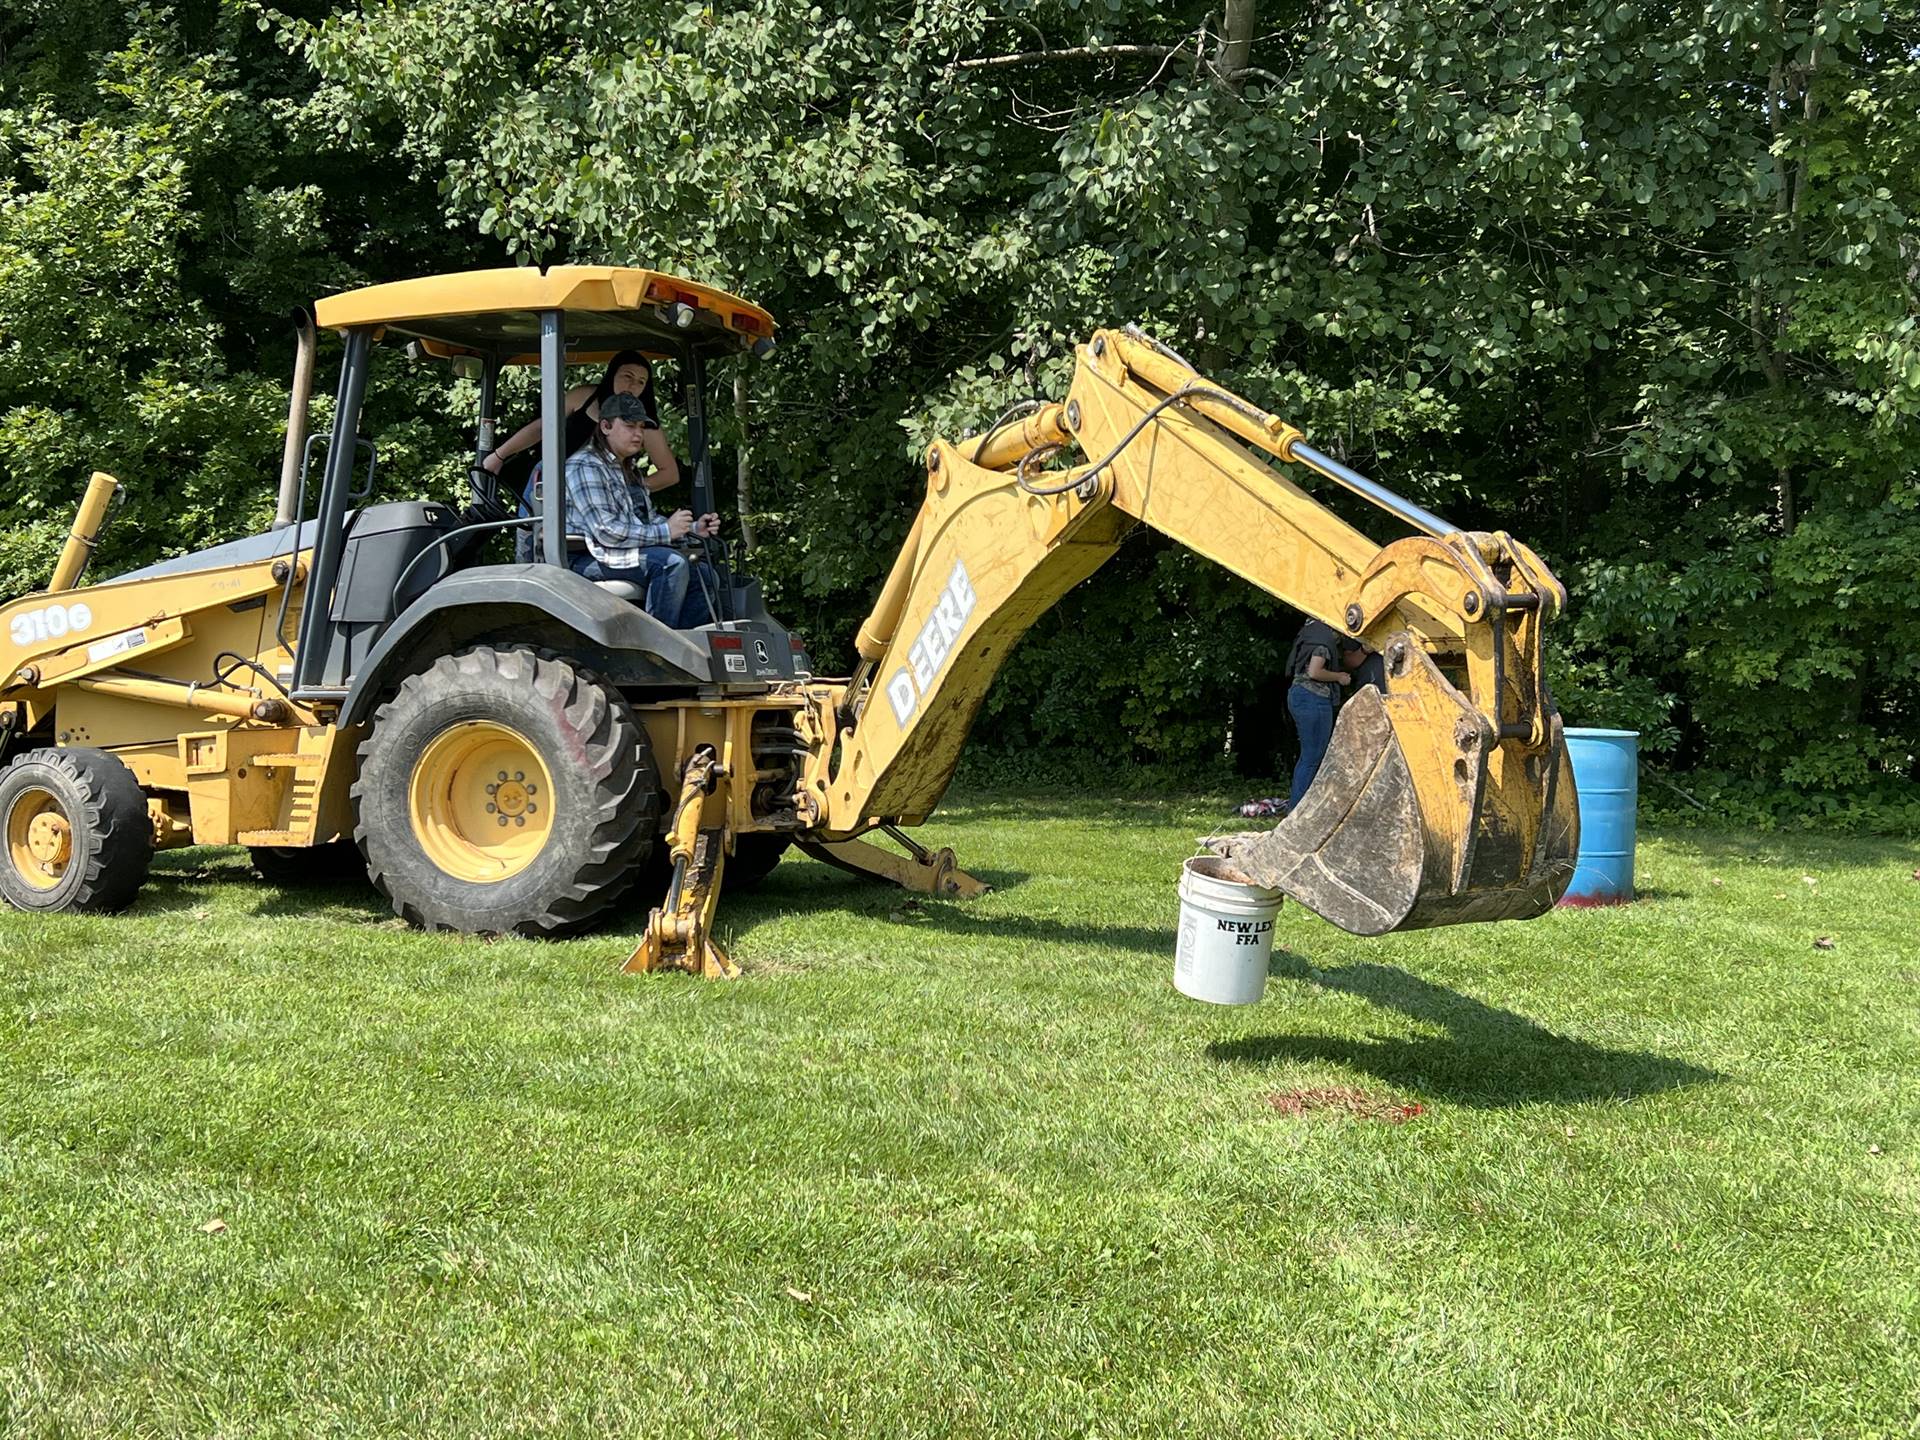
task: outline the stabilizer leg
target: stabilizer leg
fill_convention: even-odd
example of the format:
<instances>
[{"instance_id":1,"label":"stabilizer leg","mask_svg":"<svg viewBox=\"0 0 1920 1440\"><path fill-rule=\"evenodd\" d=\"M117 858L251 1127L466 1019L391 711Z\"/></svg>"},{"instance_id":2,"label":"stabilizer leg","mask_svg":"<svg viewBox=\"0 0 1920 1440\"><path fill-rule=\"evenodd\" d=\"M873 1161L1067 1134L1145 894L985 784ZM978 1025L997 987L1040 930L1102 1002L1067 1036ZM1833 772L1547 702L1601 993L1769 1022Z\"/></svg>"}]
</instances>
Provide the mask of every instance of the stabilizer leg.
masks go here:
<instances>
[{"instance_id":1,"label":"stabilizer leg","mask_svg":"<svg viewBox=\"0 0 1920 1440\"><path fill-rule=\"evenodd\" d=\"M954 852L946 846L934 851L919 845L896 826L884 825L880 828L909 851L902 856L860 839L829 841L802 839L796 842L800 851L846 872L891 882L916 893L973 899L990 891L991 887L958 867Z\"/></svg>"},{"instance_id":2,"label":"stabilizer leg","mask_svg":"<svg viewBox=\"0 0 1920 1440\"><path fill-rule=\"evenodd\" d=\"M725 823L728 774L710 747L702 746L688 762L669 838L674 869L665 903L651 912L644 938L622 968L627 973L683 970L710 979L737 977L739 969L710 933L720 891L726 852Z\"/></svg>"}]
</instances>

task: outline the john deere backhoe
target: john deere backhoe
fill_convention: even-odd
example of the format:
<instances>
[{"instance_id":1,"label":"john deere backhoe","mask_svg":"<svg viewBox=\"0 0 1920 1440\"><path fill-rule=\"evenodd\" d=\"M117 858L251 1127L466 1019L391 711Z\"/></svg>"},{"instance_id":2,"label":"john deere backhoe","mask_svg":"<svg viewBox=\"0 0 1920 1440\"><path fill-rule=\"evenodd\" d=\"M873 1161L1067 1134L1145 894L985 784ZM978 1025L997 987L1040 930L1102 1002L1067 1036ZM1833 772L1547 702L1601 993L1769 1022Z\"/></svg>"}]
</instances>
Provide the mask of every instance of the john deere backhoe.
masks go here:
<instances>
[{"instance_id":1,"label":"john deere backhoe","mask_svg":"<svg viewBox=\"0 0 1920 1440\"><path fill-rule=\"evenodd\" d=\"M538 365L545 473L561 469L566 369L632 347L673 363L682 385L694 511L713 509L704 402L710 361L773 349L772 317L739 297L656 272L607 266L477 272L376 286L320 301L315 319L345 341L331 436L305 437L314 334L302 333L276 525L266 532L76 589L115 483L97 475L47 589L0 607L1 896L25 910L114 909L134 898L156 847L238 843L281 870L351 854L403 916L426 927L544 935L602 918L639 884L651 918L627 968L733 972L711 929L721 886L761 879L791 844L827 862L933 894L978 893L949 850L929 851L906 834L935 810L993 676L1027 627L1144 524L1372 646L1385 657L1385 685L1350 697L1309 798L1276 829L1213 842L1240 869L1356 934L1541 914L1567 886L1577 845L1573 783L1543 667L1545 633L1566 596L1536 554L1504 534L1464 533L1310 447L1298 430L1200 378L1178 355L1130 329L1093 335L1064 402L1025 406L977 439L929 447L924 504L859 635L852 677L822 680L723 546L698 542L716 578L714 624L677 632L645 613L635 587L574 574L561 485L542 486L539 514L523 514L480 467L464 509L430 500L367 503L379 456L359 429L370 366L400 343L478 374L477 460L491 450L502 367ZM1358 492L1416 533L1380 547L1338 518L1297 483L1305 470ZM535 564L487 563L487 544L515 528L535 532ZM320 473L312 516L304 515L314 455Z\"/></svg>"}]
</instances>

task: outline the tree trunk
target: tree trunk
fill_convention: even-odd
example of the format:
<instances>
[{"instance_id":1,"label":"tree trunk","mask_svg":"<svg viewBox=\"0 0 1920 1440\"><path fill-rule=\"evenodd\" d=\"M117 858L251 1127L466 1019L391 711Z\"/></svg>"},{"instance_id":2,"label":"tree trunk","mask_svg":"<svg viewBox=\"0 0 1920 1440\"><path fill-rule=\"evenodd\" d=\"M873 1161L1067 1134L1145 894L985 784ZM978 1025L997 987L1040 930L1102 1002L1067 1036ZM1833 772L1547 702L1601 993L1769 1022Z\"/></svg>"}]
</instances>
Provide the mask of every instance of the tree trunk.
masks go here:
<instances>
[{"instance_id":1,"label":"tree trunk","mask_svg":"<svg viewBox=\"0 0 1920 1440\"><path fill-rule=\"evenodd\" d=\"M748 397L745 370L736 369L733 384L734 403L740 432L737 455L736 509L739 518L743 550L750 554L755 545L752 517L753 511L749 459L750 442Z\"/></svg>"},{"instance_id":2,"label":"tree trunk","mask_svg":"<svg viewBox=\"0 0 1920 1440\"><path fill-rule=\"evenodd\" d=\"M1774 212L1777 230L1772 242L1784 248L1788 258L1797 258L1801 249L1801 208L1807 178L1806 135L1801 136L1796 172L1790 163L1787 124L1790 109L1798 107L1809 128L1817 113L1812 77L1820 62L1820 48L1816 43L1805 66L1789 67L1779 54L1769 67L1765 103L1775 183ZM1777 414L1785 412L1788 399L1787 349L1791 296L1779 288L1769 289L1757 271L1751 280L1750 319L1756 351ZM1776 504L1782 535L1792 536L1798 520L1793 473L1787 455L1776 453L1774 460ZM1776 26L1784 30L1784 14L1778 5L1772 7Z\"/></svg>"},{"instance_id":3,"label":"tree trunk","mask_svg":"<svg viewBox=\"0 0 1920 1440\"><path fill-rule=\"evenodd\" d=\"M1242 88L1244 71L1249 67L1252 41L1256 18L1257 0L1224 0L1221 30L1213 61L1214 76L1224 87L1237 94Z\"/></svg>"}]
</instances>

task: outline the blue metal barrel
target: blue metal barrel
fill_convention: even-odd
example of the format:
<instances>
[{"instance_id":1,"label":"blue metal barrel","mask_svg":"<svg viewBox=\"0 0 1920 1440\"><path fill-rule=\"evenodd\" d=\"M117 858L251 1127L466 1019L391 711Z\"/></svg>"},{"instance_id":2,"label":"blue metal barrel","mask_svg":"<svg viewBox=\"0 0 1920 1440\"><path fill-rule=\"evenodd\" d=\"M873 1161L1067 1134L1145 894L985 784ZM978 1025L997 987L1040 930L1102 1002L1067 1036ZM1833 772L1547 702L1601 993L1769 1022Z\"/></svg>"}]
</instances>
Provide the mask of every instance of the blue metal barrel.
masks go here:
<instances>
[{"instance_id":1,"label":"blue metal barrel","mask_svg":"<svg viewBox=\"0 0 1920 1440\"><path fill-rule=\"evenodd\" d=\"M1624 903L1634 899L1633 871L1636 830L1638 732L1590 728L1568 728L1565 737L1577 789L1581 832L1576 872L1561 904L1583 906Z\"/></svg>"}]
</instances>

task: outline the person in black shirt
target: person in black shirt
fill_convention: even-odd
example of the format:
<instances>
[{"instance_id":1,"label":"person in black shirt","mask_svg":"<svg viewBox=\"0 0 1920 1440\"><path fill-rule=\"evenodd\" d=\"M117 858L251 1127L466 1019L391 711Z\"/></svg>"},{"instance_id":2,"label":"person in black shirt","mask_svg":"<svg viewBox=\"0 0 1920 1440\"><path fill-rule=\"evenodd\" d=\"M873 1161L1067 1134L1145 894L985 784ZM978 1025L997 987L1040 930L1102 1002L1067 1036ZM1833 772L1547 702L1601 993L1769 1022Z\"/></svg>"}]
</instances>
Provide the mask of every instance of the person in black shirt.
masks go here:
<instances>
[{"instance_id":1,"label":"person in black shirt","mask_svg":"<svg viewBox=\"0 0 1920 1440\"><path fill-rule=\"evenodd\" d=\"M1366 661L1368 651L1356 640L1341 634L1325 622L1309 619L1296 637L1289 659L1288 669L1291 681L1286 701L1300 738L1300 754L1294 769L1287 805L1288 814L1295 810L1315 779L1330 742L1340 689L1353 683L1355 671Z\"/></svg>"},{"instance_id":2,"label":"person in black shirt","mask_svg":"<svg viewBox=\"0 0 1920 1440\"><path fill-rule=\"evenodd\" d=\"M654 428L659 426L659 412L654 389L652 363L639 351L625 350L613 356L597 385L577 385L566 393L563 453L570 458L596 434L602 402L615 393L639 397ZM542 420L536 416L483 459L482 466L498 477L512 457L535 448L541 439ZM661 472L672 476L664 485L678 480L678 463L669 452L657 465Z\"/></svg>"},{"instance_id":3,"label":"person in black shirt","mask_svg":"<svg viewBox=\"0 0 1920 1440\"><path fill-rule=\"evenodd\" d=\"M597 385L579 385L566 392L563 454L570 458L586 446L599 431L603 405L615 395L636 397L644 408L649 425L657 432L660 424L651 362L639 351L625 350L612 357ZM521 514L539 513L538 480L544 461L537 459L543 422L537 415L484 458L482 468L501 478L509 493L521 495ZM664 488L678 482L682 468L663 442L649 445L645 455L655 469L648 488ZM538 556L534 529L524 527L515 533L515 558L517 563L533 563Z\"/></svg>"}]
</instances>

